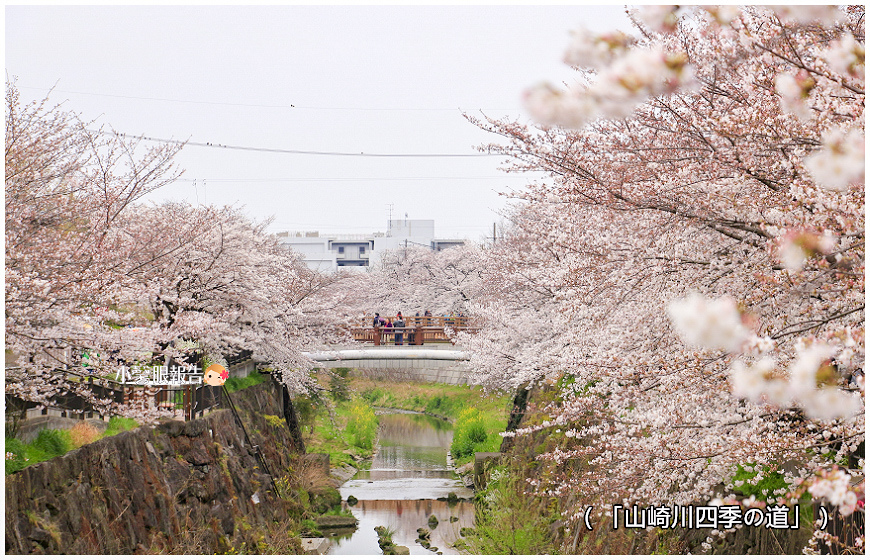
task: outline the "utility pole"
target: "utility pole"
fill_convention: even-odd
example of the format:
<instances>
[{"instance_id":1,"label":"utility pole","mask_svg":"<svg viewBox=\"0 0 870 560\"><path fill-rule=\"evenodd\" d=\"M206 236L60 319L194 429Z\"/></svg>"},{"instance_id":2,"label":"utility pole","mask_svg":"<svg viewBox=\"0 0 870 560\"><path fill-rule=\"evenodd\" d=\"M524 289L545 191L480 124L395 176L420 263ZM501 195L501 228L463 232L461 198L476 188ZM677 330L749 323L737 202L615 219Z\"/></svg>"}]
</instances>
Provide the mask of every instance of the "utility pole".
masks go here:
<instances>
[{"instance_id":1,"label":"utility pole","mask_svg":"<svg viewBox=\"0 0 870 560\"><path fill-rule=\"evenodd\" d=\"M392 218L392 214L393 206L395 206L391 203L386 205L388 209L388 228L387 237L391 236Z\"/></svg>"},{"instance_id":2,"label":"utility pole","mask_svg":"<svg viewBox=\"0 0 870 560\"><path fill-rule=\"evenodd\" d=\"M493 246L495 246L496 238L496 224L494 221L493 226Z\"/></svg>"}]
</instances>

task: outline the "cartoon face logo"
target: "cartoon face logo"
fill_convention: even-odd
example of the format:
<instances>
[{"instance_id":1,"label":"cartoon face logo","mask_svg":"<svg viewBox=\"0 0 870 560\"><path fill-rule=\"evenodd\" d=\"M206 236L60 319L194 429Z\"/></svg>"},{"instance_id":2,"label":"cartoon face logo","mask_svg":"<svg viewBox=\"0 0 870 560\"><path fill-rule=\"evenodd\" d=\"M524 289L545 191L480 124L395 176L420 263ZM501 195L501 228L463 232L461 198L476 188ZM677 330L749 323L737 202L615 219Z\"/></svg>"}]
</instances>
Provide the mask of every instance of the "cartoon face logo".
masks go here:
<instances>
[{"instance_id":1,"label":"cartoon face logo","mask_svg":"<svg viewBox=\"0 0 870 560\"><path fill-rule=\"evenodd\" d=\"M209 366L204 373L204 382L209 385L214 386L220 386L224 384L229 375L227 370L219 364L216 363Z\"/></svg>"}]
</instances>

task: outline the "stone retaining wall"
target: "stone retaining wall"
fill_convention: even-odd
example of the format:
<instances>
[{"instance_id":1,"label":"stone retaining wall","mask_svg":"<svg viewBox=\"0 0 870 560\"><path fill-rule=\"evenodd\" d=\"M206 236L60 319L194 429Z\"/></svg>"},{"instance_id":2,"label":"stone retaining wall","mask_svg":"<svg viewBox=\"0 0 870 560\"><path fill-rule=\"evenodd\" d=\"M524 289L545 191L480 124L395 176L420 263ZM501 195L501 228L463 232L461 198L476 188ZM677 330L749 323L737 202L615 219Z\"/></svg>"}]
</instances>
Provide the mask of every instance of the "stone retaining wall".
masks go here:
<instances>
[{"instance_id":1,"label":"stone retaining wall","mask_svg":"<svg viewBox=\"0 0 870 560\"><path fill-rule=\"evenodd\" d=\"M6 554L62 553L85 554L126 554L167 550L195 550L200 553L227 552L237 542L256 541L246 531L288 520L298 506L291 497L278 498L270 477L264 471L231 411L223 409L189 422L170 421L153 428L144 427L106 438L6 477L5 528ZM252 443L260 448L266 466L278 478L300 463L297 445L284 419L281 393L269 382L231 394Z\"/></svg>"}]
</instances>

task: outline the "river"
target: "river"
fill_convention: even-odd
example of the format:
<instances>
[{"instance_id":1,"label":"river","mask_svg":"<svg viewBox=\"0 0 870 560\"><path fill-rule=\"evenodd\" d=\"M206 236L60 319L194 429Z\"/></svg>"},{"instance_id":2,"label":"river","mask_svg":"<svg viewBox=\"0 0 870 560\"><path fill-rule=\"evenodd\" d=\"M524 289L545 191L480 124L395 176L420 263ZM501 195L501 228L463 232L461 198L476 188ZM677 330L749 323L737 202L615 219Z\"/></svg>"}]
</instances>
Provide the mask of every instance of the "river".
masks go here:
<instances>
[{"instance_id":1,"label":"river","mask_svg":"<svg viewBox=\"0 0 870 560\"><path fill-rule=\"evenodd\" d=\"M474 526L474 505L469 501L461 501L452 505L443 500L451 491L461 498L471 498L474 492L464 487L448 463L448 452L452 439L452 431L449 423L422 414L388 413L380 416L378 450L368 470L361 470L339 489L343 500L352 495L359 500L351 509L360 522L355 532L329 537L333 541L328 554L382 554L374 528L380 525L394 529L393 543L409 547L411 554L437 554L415 542L420 526L431 530L431 546L446 555L459 553L449 546L460 537L460 528ZM428 520L433 513L439 522L435 529L429 529Z\"/></svg>"}]
</instances>

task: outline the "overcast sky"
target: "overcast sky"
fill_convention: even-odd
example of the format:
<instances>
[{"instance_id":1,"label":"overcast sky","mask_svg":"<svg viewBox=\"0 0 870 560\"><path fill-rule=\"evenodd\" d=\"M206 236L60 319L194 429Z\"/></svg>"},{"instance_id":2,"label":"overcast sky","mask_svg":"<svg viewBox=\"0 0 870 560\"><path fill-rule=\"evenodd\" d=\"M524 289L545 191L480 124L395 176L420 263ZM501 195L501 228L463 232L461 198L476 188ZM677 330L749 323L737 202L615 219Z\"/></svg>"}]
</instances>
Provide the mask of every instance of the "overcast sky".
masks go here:
<instances>
[{"instance_id":1,"label":"overcast sky","mask_svg":"<svg viewBox=\"0 0 870 560\"><path fill-rule=\"evenodd\" d=\"M520 102L522 90L542 81L570 81L572 72L561 61L571 30L581 24L594 30L629 29L623 6L534 6L272 6L268 7L174 6L6 6L6 76L16 79L23 101L44 97L53 85L51 99L84 116L129 134L215 144L294 151L333 152L326 155L269 152L186 146L176 160L186 170L181 180L158 191L151 199L243 206L248 215L259 220L275 216L271 231L300 230L346 233L385 231L391 204L393 218L435 219L437 236L479 239L489 233L506 201L496 192L522 188L528 178L501 173L498 157L476 155L475 145L496 140L468 123L460 113L526 119ZM421 154L475 157L415 157Z\"/></svg>"}]
</instances>

